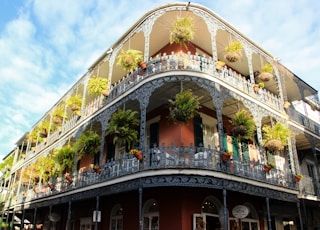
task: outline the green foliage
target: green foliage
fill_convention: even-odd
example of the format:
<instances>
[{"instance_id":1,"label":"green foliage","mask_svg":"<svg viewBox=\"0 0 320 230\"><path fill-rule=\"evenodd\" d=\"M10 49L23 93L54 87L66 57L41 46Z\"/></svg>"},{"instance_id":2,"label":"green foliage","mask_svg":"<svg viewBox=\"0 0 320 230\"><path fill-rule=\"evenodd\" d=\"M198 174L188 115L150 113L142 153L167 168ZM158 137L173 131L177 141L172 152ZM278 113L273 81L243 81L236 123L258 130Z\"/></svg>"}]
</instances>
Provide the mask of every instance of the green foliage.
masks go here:
<instances>
[{"instance_id":1,"label":"green foliage","mask_svg":"<svg viewBox=\"0 0 320 230\"><path fill-rule=\"evenodd\" d=\"M58 166L58 171L61 173L65 171L65 170L67 167L70 171L71 172L73 167L74 161L75 152L73 147L70 145L66 145L61 148L57 149L56 148L53 155L53 159L55 160L59 167Z\"/></svg>"},{"instance_id":2,"label":"green foliage","mask_svg":"<svg viewBox=\"0 0 320 230\"><path fill-rule=\"evenodd\" d=\"M173 120L175 122L181 122L185 123L192 118L198 113L198 109L200 109L200 99L203 97L199 97L193 94L191 89L188 90L184 90L179 93L175 95L175 100L169 99L168 101L170 105L169 110L169 119Z\"/></svg>"},{"instance_id":3,"label":"green foliage","mask_svg":"<svg viewBox=\"0 0 320 230\"><path fill-rule=\"evenodd\" d=\"M124 144L130 148L132 143L137 142L138 142L138 127L140 123L139 119L136 118L137 111L127 110L117 109L119 110L112 115L107 127L106 134L109 135L114 135L113 143L117 142L121 144Z\"/></svg>"},{"instance_id":4,"label":"green foliage","mask_svg":"<svg viewBox=\"0 0 320 230\"><path fill-rule=\"evenodd\" d=\"M239 52L243 49L243 45L238 41L235 41L231 43L225 48L226 53L227 52Z\"/></svg>"},{"instance_id":5,"label":"green foliage","mask_svg":"<svg viewBox=\"0 0 320 230\"><path fill-rule=\"evenodd\" d=\"M50 156L44 156L38 158L35 165L35 172L38 177L41 178L43 182L47 182L51 177L53 177L56 171L56 163L54 159Z\"/></svg>"},{"instance_id":6,"label":"green foliage","mask_svg":"<svg viewBox=\"0 0 320 230\"><path fill-rule=\"evenodd\" d=\"M194 36L195 27L194 26L193 18L189 17L190 16L186 16L184 17L177 17L176 21L174 21L173 25L170 31L169 39L170 43L171 44L175 43L184 45L185 48L187 48L187 42L193 40Z\"/></svg>"},{"instance_id":7,"label":"green foliage","mask_svg":"<svg viewBox=\"0 0 320 230\"><path fill-rule=\"evenodd\" d=\"M57 117L61 119L61 120L63 119L67 119L68 117L66 112L65 114L65 106L66 105L62 104L58 106L54 109L54 110L52 114L53 118L56 118Z\"/></svg>"},{"instance_id":8,"label":"green foliage","mask_svg":"<svg viewBox=\"0 0 320 230\"><path fill-rule=\"evenodd\" d=\"M268 125L267 125L262 128L263 134L263 145L271 150L282 150L285 148L283 147L287 145L287 139L290 135L290 130L286 127L283 125L279 123L277 123L272 127ZM276 147L270 147L273 149L271 149L268 147L272 144L270 143L275 143L276 140L278 144L278 146Z\"/></svg>"},{"instance_id":9,"label":"green foliage","mask_svg":"<svg viewBox=\"0 0 320 230\"><path fill-rule=\"evenodd\" d=\"M76 111L81 109L82 103L82 95L78 94L76 95L71 96L67 99L66 103L68 107L69 106L72 111Z\"/></svg>"},{"instance_id":10,"label":"green foliage","mask_svg":"<svg viewBox=\"0 0 320 230\"><path fill-rule=\"evenodd\" d=\"M255 133L256 129L255 122L253 118L250 113L246 110L243 109L236 113L232 119L232 125L235 126L233 130L233 133L240 138L245 139L252 139Z\"/></svg>"},{"instance_id":11,"label":"green foliage","mask_svg":"<svg viewBox=\"0 0 320 230\"><path fill-rule=\"evenodd\" d=\"M74 145L74 149L77 153L77 159L80 160L85 154L94 155L98 153L100 151L101 139L100 135L99 135L95 132L91 130L87 130L86 132L82 133L75 143Z\"/></svg>"},{"instance_id":12,"label":"green foliage","mask_svg":"<svg viewBox=\"0 0 320 230\"><path fill-rule=\"evenodd\" d=\"M259 82L258 85L260 88L264 88L265 84L264 86L264 82Z\"/></svg>"},{"instance_id":13,"label":"green foliage","mask_svg":"<svg viewBox=\"0 0 320 230\"><path fill-rule=\"evenodd\" d=\"M261 69L260 72L274 73L273 72L273 68L271 64L269 63L265 64Z\"/></svg>"},{"instance_id":14,"label":"green foliage","mask_svg":"<svg viewBox=\"0 0 320 230\"><path fill-rule=\"evenodd\" d=\"M94 76L90 78L88 84L88 91L89 93L95 95L93 96L98 96L102 94L102 92L106 90L107 88L108 79L106 78L98 77Z\"/></svg>"},{"instance_id":15,"label":"green foliage","mask_svg":"<svg viewBox=\"0 0 320 230\"><path fill-rule=\"evenodd\" d=\"M10 176L11 168L13 163L13 159L14 159L13 155L8 156L1 164L0 162L0 173L1 171L3 175L1 179L4 179L9 177Z\"/></svg>"},{"instance_id":16,"label":"green foliage","mask_svg":"<svg viewBox=\"0 0 320 230\"><path fill-rule=\"evenodd\" d=\"M121 67L126 71L129 72L135 69L143 60L143 54L141 51L132 49L130 49L126 51L125 50L121 50L120 54L117 56L117 60L118 59L116 64Z\"/></svg>"}]
</instances>

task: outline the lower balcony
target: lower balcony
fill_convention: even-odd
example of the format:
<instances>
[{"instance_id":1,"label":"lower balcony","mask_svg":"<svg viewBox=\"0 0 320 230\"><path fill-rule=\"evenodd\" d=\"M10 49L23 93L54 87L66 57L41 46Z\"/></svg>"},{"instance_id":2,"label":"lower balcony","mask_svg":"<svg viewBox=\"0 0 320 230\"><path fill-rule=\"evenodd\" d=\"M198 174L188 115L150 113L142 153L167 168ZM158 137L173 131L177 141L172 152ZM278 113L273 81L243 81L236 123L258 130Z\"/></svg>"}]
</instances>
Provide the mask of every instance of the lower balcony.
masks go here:
<instances>
[{"instance_id":1,"label":"lower balcony","mask_svg":"<svg viewBox=\"0 0 320 230\"><path fill-rule=\"evenodd\" d=\"M52 183L44 185L38 185L34 188L30 188L25 192L25 196L13 203L19 203L23 201L28 201L39 198L53 195L80 188L93 185L98 186L100 182L112 181L125 176L134 175L142 172L146 173L149 172L161 174L168 170L174 171L175 170L182 174L186 173L210 175L217 177L223 177L232 180L242 181L245 183L249 181L253 182L255 185L264 187L275 186L289 189L298 190L298 184L294 181L292 173L289 170L285 171L274 168L267 172L265 170L265 165L259 162L243 161L235 159L223 159L223 155L219 151L207 148L183 147L169 146L171 147L151 148L143 150L143 160L138 160L134 155L128 154L122 158L114 160L110 160L105 164L100 166L98 171L91 168L69 175L72 178L56 178Z\"/></svg>"}]
</instances>

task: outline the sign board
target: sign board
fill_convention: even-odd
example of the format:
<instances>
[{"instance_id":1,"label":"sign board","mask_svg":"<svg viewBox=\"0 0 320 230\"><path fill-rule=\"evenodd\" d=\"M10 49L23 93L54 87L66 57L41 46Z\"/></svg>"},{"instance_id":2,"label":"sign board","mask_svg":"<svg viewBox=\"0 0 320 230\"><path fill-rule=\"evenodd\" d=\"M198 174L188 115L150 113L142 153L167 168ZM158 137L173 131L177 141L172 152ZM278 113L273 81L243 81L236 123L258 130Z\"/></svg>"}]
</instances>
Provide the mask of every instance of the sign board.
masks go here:
<instances>
[{"instance_id":1,"label":"sign board","mask_svg":"<svg viewBox=\"0 0 320 230\"><path fill-rule=\"evenodd\" d=\"M93 222L101 222L101 211L93 211Z\"/></svg>"},{"instance_id":2,"label":"sign board","mask_svg":"<svg viewBox=\"0 0 320 230\"><path fill-rule=\"evenodd\" d=\"M249 214L249 210L248 207L247 207L244 205L239 205L235 206L232 210L232 213L234 217L239 219L244 218Z\"/></svg>"}]
</instances>

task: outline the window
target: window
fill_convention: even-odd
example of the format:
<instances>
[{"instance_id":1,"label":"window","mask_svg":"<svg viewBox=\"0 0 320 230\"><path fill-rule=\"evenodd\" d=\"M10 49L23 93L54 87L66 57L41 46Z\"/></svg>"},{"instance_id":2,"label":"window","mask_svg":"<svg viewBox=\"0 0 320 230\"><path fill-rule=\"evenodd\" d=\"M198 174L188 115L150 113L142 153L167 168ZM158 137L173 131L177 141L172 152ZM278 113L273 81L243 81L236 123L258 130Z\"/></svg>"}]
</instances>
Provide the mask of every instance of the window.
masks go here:
<instances>
[{"instance_id":1,"label":"window","mask_svg":"<svg viewBox=\"0 0 320 230\"><path fill-rule=\"evenodd\" d=\"M214 197L207 197L202 204L202 216L204 216L205 221L205 228L202 228L208 230L213 230L220 229L221 227L219 217L219 210L220 210L222 206L219 200Z\"/></svg>"},{"instance_id":2,"label":"window","mask_svg":"<svg viewBox=\"0 0 320 230\"><path fill-rule=\"evenodd\" d=\"M121 205L118 204L114 206L111 212L111 224L110 229L113 230L122 230L123 228L123 210L121 206Z\"/></svg>"},{"instance_id":3,"label":"window","mask_svg":"<svg viewBox=\"0 0 320 230\"><path fill-rule=\"evenodd\" d=\"M151 199L146 202L143 209L143 230L158 230L159 228L159 215L158 204L155 200Z\"/></svg>"},{"instance_id":4,"label":"window","mask_svg":"<svg viewBox=\"0 0 320 230\"><path fill-rule=\"evenodd\" d=\"M250 211L247 217L243 219L241 219L241 229L244 230L259 230L259 224L258 215L254 207L249 203L244 203L244 205L248 207Z\"/></svg>"}]
</instances>

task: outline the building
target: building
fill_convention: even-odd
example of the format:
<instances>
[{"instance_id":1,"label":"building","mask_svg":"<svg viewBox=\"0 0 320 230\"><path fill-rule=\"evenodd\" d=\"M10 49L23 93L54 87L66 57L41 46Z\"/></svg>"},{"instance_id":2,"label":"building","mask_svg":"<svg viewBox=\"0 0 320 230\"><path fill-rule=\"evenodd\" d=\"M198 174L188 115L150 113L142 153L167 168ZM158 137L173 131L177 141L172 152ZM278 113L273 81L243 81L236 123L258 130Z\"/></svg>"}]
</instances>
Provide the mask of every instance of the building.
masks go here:
<instances>
[{"instance_id":1,"label":"building","mask_svg":"<svg viewBox=\"0 0 320 230\"><path fill-rule=\"evenodd\" d=\"M17 148L10 154L14 157L9 176L3 178L2 186L11 191L3 196L2 223L37 229L164 229L168 230L203 229L320 229L319 186L320 122L318 92L280 63L270 54L216 15L211 10L196 4L175 3L159 7L147 13L138 21L94 63L83 76L17 143ZM91 89L100 85L91 85L95 81L107 87L104 95ZM129 50L136 54L135 58L126 56L121 61L118 56ZM140 160L131 153L142 151L143 156ZM128 60L134 63L133 67L129 66Z\"/></svg>"}]
</instances>

